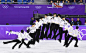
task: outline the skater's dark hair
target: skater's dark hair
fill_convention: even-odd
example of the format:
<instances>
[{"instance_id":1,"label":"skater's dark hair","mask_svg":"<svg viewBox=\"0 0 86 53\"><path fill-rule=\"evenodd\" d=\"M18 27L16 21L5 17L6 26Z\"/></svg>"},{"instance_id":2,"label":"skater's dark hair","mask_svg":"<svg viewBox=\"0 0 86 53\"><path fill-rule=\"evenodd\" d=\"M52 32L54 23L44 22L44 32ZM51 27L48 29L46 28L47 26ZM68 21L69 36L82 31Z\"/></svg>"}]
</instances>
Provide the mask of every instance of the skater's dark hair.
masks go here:
<instances>
[{"instance_id":1,"label":"skater's dark hair","mask_svg":"<svg viewBox=\"0 0 86 53\"><path fill-rule=\"evenodd\" d=\"M46 13L45 16L48 16Z\"/></svg>"},{"instance_id":2,"label":"skater's dark hair","mask_svg":"<svg viewBox=\"0 0 86 53\"><path fill-rule=\"evenodd\" d=\"M69 20L67 19L65 20L69 22Z\"/></svg>"},{"instance_id":3,"label":"skater's dark hair","mask_svg":"<svg viewBox=\"0 0 86 53\"><path fill-rule=\"evenodd\" d=\"M23 31L25 30L21 30L21 33L25 32Z\"/></svg>"},{"instance_id":4,"label":"skater's dark hair","mask_svg":"<svg viewBox=\"0 0 86 53\"><path fill-rule=\"evenodd\" d=\"M43 17L40 17L41 20Z\"/></svg>"},{"instance_id":5,"label":"skater's dark hair","mask_svg":"<svg viewBox=\"0 0 86 53\"><path fill-rule=\"evenodd\" d=\"M72 26L74 24L69 24Z\"/></svg>"},{"instance_id":6,"label":"skater's dark hair","mask_svg":"<svg viewBox=\"0 0 86 53\"><path fill-rule=\"evenodd\" d=\"M61 17L61 15L60 14L56 15Z\"/></svg>"},{"instance_id":7,"label":"skater's dark hair","mask_svg":"<svg viewBox=\"0 0 86 53\"><path fill-rule=\"evenodd\" d=\"M32 23L32 25L35 25L35 23Z\"/></svg>"},{"instance_id":8,"label":"skater's dark hair","mask_svg":"<svg viewBox=\"0 0 86 53\"><path fill-rule=\"evenodd\" d=\"M76 26L76 30L77 29L80 27Z\"/></svg>"},{"instance_id":9,"label":"skater's dark hair","mask_svg":"<svg viewBox=\"0 0 86 53\"><path fill-rule=\"evenodd\" d=\"M53 15L57 15L57 13L53 13Z\"/></svg>"},{"instance_id":10,"label":"skater's dark hair","mask_svg":"<svg viewBox=\"0 0 86 53\"><path fill-rule=\"evenodd\" d=\"M39 19L35 19L38 21L39 23Z\"/></svg>"},{"instance_id":11,"label":"skater's dark hair","mask_svg":"<svg viewBox=\"0 0 86 53\"><path fill-rule=\"evenodd\" d=\"M29 29L28 28L27 33L29 33Z\"/></svg>"},{"instance_id":12,"label":"skater's dark hair","mask_svg":"<svg viewBox=\"0 0 86 53\"><path fill-rule=\"evenodd\" d=\"M63 15L61 18L65 18Z\"/></svg>"},{"instance_id":13,"label":"skater's dark hair","mask_svg":"<svg viewBox=\"0 0 86 53\"><path fill-rule=\"evenodd\" d=\"M48 16L52 16L52 13L49 13Z\"/></svg>"}]
</instances>

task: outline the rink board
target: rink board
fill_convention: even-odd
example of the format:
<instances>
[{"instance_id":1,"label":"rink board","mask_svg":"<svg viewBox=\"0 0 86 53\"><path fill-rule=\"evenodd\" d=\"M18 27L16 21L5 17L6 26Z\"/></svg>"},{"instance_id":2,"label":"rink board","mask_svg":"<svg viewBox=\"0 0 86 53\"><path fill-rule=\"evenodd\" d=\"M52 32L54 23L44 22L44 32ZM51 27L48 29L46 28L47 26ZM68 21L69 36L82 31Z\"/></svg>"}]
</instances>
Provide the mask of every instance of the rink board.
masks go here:
<instances>
[{"instance_id":1,"label":"rink board","mask_svg":"<svg viewBox=\"0 0 86 53\"><path fill-rule=\"evenodd\" d=\"M10 31L10 30L14 31L18 31L17 32L23 29L25 31L27 30L25 29L31 25L0 25L0 40L5 40L16 39L17 37L17 35L13 34L10 35L6 34L6 31ZM84 37L81 38L84 40L86 40L86 35L85 37L86 33L86 26L82 25L83 26L79 26L79 30L83 32L84 36L82 34L80 35ZM50 28L48 31L48 35L50 32ZM63 33L63 38L62 38L64 41L64 35ZM59 37L58 35L57 40ZM73 26L74 28L76 27L74 26ZM51 40L53 39L48 39ZM44 40L46 40L45 38ZM45 30L46 30L46 29L45 28ZM58 34L58 31L57 32ZM52 33L53 33L53 32L52 31ZM52 35L53 37L53 34ZM79 38L78 37L78 39L79 39Z\"/></svg>"}]
</instances>

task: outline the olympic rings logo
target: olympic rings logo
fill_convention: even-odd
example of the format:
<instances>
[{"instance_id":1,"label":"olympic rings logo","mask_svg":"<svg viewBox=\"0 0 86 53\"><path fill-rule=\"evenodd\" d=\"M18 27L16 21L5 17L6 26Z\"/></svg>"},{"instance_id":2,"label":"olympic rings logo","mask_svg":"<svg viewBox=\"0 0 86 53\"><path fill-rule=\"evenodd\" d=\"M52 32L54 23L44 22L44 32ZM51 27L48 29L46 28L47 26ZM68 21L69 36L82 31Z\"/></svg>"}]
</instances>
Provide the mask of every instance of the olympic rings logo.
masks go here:
<instances>
[{"instance_id":1,"label":"olympic rings logo","mask_svg":"<svg viewBox=\"0 0 86 53\"><path fill-rule=\"evenodd\" d=\"M43 7L39 6L35 6L36 9L41 9Z\"/></svg>"}]
</instances>

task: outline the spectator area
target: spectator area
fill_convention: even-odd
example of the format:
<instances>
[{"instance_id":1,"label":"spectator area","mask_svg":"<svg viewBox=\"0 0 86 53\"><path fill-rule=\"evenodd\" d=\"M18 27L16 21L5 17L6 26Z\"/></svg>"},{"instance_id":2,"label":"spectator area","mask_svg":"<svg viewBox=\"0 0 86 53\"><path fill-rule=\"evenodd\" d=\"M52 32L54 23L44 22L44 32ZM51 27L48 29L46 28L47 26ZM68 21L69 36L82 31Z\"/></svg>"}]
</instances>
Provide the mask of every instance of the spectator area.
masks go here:
<instances>
[{"instance_id":1,"label":"spectator area","mask_svg":"<svg viewBox=\"0 0 86 53\"><path fill-rule=\"evenodd\" d=\"M62 3L67 4L65 3L71 4L75 4L73 5L79 4L83 5L81 4L85 3L84 0L48 0L47 1L51 3L49 4L56 3Z\"/></svg>"},{"instance_id":2,"label":"spectator area","mask_svg":"<svg viewBox=\"0 0 86 53\"><path fill-rule=\"evenodd\" d=\"M6 0L8 1L4 0L1 0L2 3L3 1L2 5L4 2L12 2L10 3L16 2L20 2L15 4L26 3L24 2L30 3L34 3L34 0Z\"/></svg>"},{"instance_id":3,"label":"spectator area","mask_svg":"<svg viewBox=\"0 0 86 53\"><path fill-rule=\"evenodd\" d=\"M85 23L85 18L79 18L81 22L81 25L84 25ZM71 19L69 18L65 18L70 21L69 22L70 24ZM77 18L73 18L75 22L77 21ZM76 22L75 24L76 26Z\"/></svg>"},{"instance_id":4,"label":"spectator area","mask_svg":"<svg viewBox=\"0 0 86 53\"><path fill-rule=\"evenodd\" d=\"M46 0L49 2L53 1L54 2L60 1L60 2L64 1L65 2L69 1L70 2L75 2L73 1L78 2L83 2L83 0Z\"/></svg>"},{"instance_id":5,"label":"spectator area","mask_svg":"<svg viewBox=\"0 0 86 53\"><path fill-rule=\"evenodd\" d=\"M74 3L72 4L79 3L84 3L84 0L1 0L2 3L0 4L4 4L6 2L10 2L10 4L14 4L12 3L18 4L29 4L27 3L34 4L47 4L55 2L59 1L57 2L62 3ZM19 2L20 3L18 3L18 2Z\"/></svg>"}]
</instances>

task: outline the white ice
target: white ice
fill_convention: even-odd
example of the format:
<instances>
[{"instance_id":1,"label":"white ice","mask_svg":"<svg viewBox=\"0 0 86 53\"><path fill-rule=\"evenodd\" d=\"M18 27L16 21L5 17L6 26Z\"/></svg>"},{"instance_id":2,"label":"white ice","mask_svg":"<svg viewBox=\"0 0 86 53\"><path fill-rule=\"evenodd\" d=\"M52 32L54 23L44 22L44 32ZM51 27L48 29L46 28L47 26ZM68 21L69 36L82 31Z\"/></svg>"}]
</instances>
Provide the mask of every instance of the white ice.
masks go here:
<instances>
[{"instance_id":1,"label":"white ice","mask_svg":"<svg viewBox=\"0 0 86 53\"><path fill-rule=\"evenodd\" d=\"M15 49L12 49L12 46L16 43L3 44L3 41L9 41L7 40L0 40L0 53L86 53L86 42L84 39L83 41L79 41L78 46L80 47L75 48L74 45L75 41L72 42L68 48L67 48L63 46L64 42L64 40L62 40L62 43L59 43L57 39L56 41L54 40L40 40L40 41L38 44L37 41L35 45L30 45L31 48L29 49L30 48L25 48L27 47L23 45L19 50L18 47L19 45L16 46ZM27 42L27 41L26 40L26 42Z\"/></svg>"}]
</instances>

